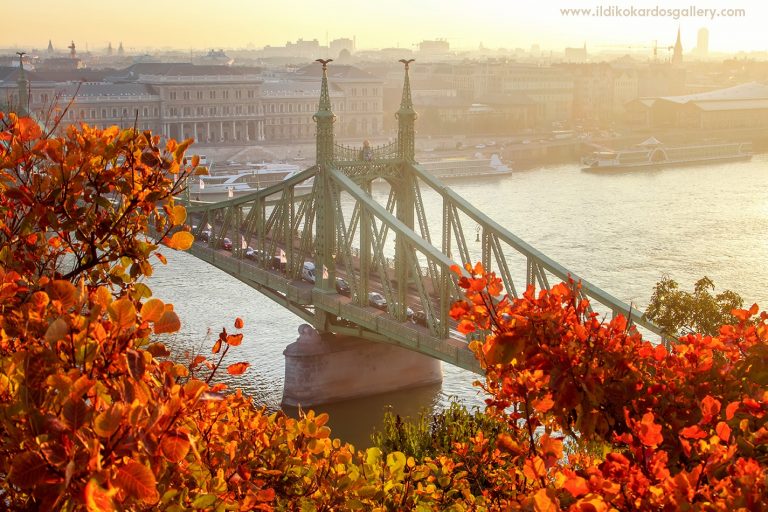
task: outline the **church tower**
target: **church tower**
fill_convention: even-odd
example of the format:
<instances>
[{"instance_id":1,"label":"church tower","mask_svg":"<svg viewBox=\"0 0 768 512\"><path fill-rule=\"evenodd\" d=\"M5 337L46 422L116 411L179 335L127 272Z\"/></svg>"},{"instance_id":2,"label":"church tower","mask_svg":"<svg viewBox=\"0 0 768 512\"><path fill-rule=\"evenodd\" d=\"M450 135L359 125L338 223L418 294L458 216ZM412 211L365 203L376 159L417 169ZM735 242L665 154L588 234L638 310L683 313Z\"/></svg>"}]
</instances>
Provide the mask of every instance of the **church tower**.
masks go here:
<instances>
[{"instance_id":1,"label":"church tower","mask_svg":"<svg viewBox=\"0 0 768 512\"><path fill-rule=\"evenodd\" d=\"M674 50L671 62L674 65L681 65L683 61L683 50L681 41L681 37L680 28L678 28L677 39L674 48Z\"/></svg>"}]
</instances>

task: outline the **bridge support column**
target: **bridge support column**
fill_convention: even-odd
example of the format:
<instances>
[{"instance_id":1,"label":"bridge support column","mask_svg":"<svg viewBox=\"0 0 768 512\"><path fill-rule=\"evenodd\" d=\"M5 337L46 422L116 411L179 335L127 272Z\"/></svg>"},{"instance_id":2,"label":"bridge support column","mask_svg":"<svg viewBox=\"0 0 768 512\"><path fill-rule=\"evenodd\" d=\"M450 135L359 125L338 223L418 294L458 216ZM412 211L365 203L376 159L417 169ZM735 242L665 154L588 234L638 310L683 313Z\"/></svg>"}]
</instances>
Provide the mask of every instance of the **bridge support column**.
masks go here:
<instances>
[{"instance_id":1,"label":"bridge support column","mask_svg":"<svg viewBox=\"0 0 768 512\"><path fill-rule=\"evenodd\" d=\"M306 407L442 382L442 369L440 360L400 347L351 337L332 335L321 336L310 326L304 324L299 328L300 336L284 350L285 360L285 378L282 403L286 405Z\"/></svg>"}]
</instances>

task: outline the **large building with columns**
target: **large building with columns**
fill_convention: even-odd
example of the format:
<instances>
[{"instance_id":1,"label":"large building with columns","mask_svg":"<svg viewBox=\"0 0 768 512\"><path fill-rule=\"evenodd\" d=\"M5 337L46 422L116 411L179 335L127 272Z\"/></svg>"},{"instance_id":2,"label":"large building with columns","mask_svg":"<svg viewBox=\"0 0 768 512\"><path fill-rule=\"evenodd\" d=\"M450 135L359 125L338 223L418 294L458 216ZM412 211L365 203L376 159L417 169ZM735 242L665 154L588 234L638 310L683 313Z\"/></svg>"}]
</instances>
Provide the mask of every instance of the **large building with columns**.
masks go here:
<instances>
[{"instance_id":1,"label":"large building with columns","mask_svg":"<svg viewBox=\"0 0 768 512\"><path fill-rule=\"evenodd\" d=\"M151 130L166 137L179 139L192 138L203 144L236 144L280 142L311 139L316 131L312 117L316 110L320 79L319 66L313 65L292 72L266 73L259 68L177 63L139 63L119 71L111 70L99 72L83 70L55 71L25 71L29 86L29 109L42 121L64 114L63 125L82 122L101 127L113 125ZM341 129L340 135L350 138L362 138L383 135L383 81L352 66L339 66L335 77L331 76L331 96ZM18 105L19 68L0 68L0 104Z\"/></svg>"}]
</instances>

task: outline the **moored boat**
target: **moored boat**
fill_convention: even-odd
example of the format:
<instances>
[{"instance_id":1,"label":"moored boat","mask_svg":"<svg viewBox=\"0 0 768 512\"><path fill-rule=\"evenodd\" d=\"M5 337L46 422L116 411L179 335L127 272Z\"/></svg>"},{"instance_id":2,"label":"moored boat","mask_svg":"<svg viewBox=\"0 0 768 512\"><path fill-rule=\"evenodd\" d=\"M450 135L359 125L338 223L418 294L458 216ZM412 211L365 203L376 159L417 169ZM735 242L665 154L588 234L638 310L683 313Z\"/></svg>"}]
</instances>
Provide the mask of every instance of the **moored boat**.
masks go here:
<instances>
[{"instance_id":1,"label":"moored boat","mask_svg":"<svg viewBox=\"0 0 768 512\"><path fill-rule=\"evenodd\" d=\"M679 146L668 146L652 137L633 148L615 151L598 151L582 159L583 171L607 171L641 169L703 164L742 160L749 160L752 156L751 143L720 143Z\"/></svg>"},{"instance_id":2,"label":"moored boat","mask_svg":"<svg viewBox=\"0 0 768 512\"><path fill-rule=\"evenodd\" d=\"M260 164L245 164L244 168L226 172L226 174L214 174L206 176L200 176L198 180L193 180L190 187L190 197L196 200L210 202L219 201L237 197L260 190L279 183L293 176L302 170L298 165L279 163L264 163Z\"/></svg>"},{"instance_id":3,"label":"moored boat","mask_svg":"<svg viewBox=\"0 0 768 512\"><path fill-rule=\"evenodd\" d=\"M443 179L482 177L505 175L514 172L507 165L503 164L498 155L494 154L489 158L449 158L441 160L433 161L420 162L420 165L428 172L438 178Z\"/></svg>"}]
</instances>

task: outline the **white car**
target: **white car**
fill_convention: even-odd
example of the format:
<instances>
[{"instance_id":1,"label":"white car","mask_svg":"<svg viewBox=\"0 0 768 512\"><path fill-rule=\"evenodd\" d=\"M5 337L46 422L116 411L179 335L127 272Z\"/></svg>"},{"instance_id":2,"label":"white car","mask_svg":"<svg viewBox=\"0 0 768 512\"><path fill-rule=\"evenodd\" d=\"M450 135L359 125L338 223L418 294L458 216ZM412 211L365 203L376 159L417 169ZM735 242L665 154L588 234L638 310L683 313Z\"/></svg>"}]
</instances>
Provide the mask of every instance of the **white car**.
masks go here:
<instances>
[{"instance_id":1,"label":"white car","mask_svg":"<svg viewBox=\"0 0 768 512\"><path fill-rule=\"evenodd\" d=\"M369 292L368 297L369 305L381 310L386 311L387 309L387 301L384 296L377 292Z\"/></svg>"}]
</instances>

